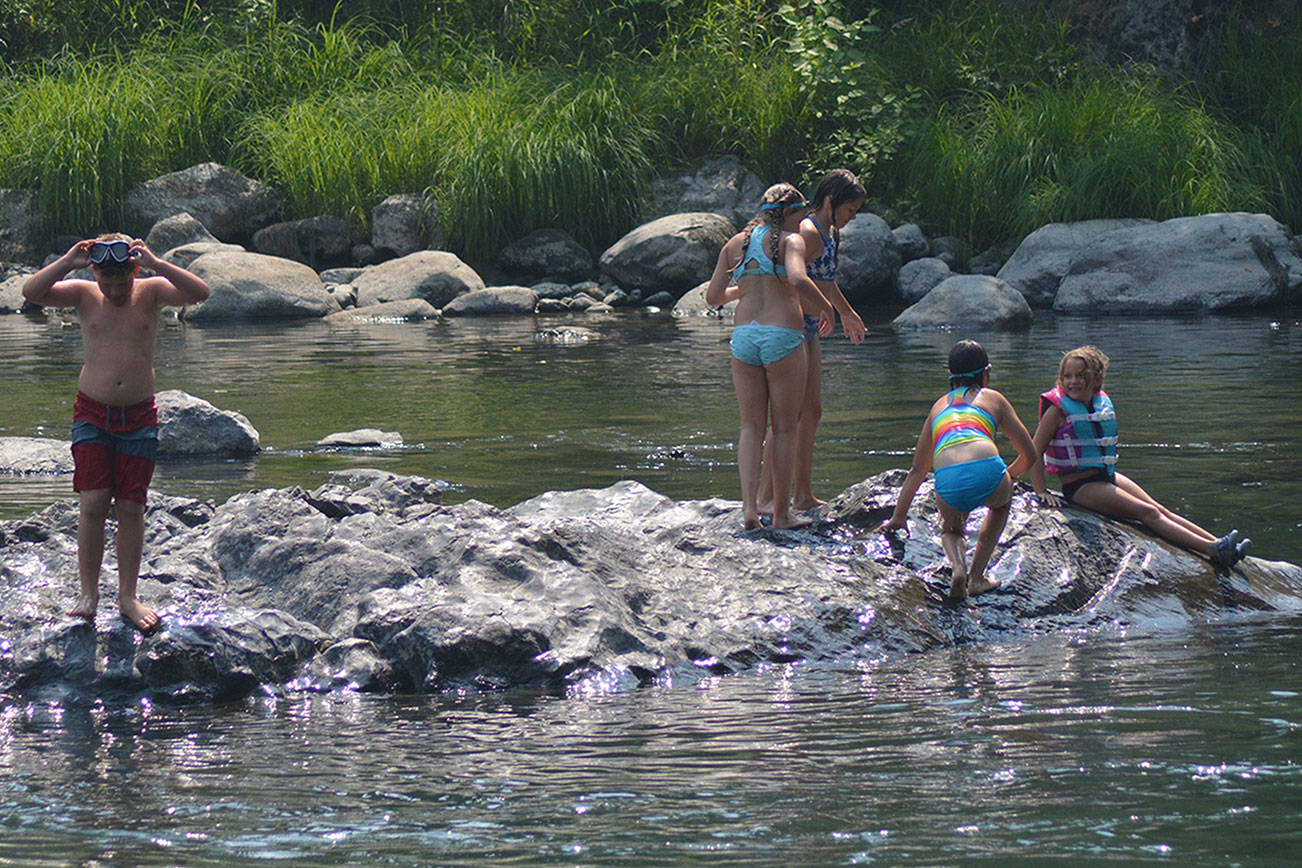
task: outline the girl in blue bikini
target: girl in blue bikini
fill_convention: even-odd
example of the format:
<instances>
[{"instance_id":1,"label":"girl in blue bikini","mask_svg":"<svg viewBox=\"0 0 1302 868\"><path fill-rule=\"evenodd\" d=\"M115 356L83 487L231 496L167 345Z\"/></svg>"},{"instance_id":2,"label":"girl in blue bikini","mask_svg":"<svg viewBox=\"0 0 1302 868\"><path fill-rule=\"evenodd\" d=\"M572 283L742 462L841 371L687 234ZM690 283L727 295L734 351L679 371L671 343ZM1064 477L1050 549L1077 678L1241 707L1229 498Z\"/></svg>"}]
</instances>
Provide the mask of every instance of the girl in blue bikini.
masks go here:
<instances>
[{"instance_id":1,"label":"girl in blue bikini","mask_svg":"<svg viewBox=\"0 0 1302 868\"><path fill-rule=\"evenodd\" d=\"M990 366L985 349L977 341L963 340L954 345L949 355L950 391L934 402L917 441L912 466L903 484L893 514L878 530L888 532L905 528L909 506L926 474L934 468L934 485L942 521L941 544L952 566L951 600L977 595L996 588L1000 583L983 575L1008 517L1013 478L1030 469L1037 491L1044 491L1043 468L1031 437L1006 397L989 387ZM983 505L989 507L968 569L965 553L965 526L969 511ZM1020 455L1011 467L1006 468L993 439L1000 424Z\"/></svg>"},{"instance_id":2,"label":"girl in blue bikini","mask_svg":"<svg viewBox=\"0 0 1302 868\"><path fill-rule=\"evenodd\" d=\"M789 492L795 456L797 424L804 392L807 365L802 308L819 312L821 333L830 333L834 310L805 272L805 246L798 229L810 206L798 189L781 182L765 190L758 215L724 245L706 291L706 303L717 306L737 297L736 323L730 343L732 374L740 411L738 455L745 529L762 525L757 505L765 427L771 424L772 454L771 474L776 491ZM773 527L792 528L810 524L809 518L792 518L787 497L774 502ZM734 280L738 286L733 293L727 288Z\"/></svg>"}]
</instances>

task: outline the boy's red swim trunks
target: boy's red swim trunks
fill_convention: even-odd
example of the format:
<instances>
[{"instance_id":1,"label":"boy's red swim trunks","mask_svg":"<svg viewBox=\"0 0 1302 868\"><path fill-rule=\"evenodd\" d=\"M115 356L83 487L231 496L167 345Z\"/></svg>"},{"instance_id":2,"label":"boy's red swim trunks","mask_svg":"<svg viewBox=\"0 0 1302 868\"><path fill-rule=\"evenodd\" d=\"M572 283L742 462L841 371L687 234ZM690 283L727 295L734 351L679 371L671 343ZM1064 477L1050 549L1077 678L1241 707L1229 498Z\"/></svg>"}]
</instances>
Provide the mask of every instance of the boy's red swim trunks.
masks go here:
<instances>
[{"instance_id":1,"label":"boy's red swim trunks","mask_svg":"<svg viewBox=\"0 0 1302 868\"><path fill-rule=\"evenodd\" d=\"M154 471L158 429L157 408L153 397L127 407L105 405L79 392L76 396L72 429L72 451L74 459L74 490L78 492L102 489L109 489L115 498L145 504L148 487Z\"/></svg>"}]
</instances>

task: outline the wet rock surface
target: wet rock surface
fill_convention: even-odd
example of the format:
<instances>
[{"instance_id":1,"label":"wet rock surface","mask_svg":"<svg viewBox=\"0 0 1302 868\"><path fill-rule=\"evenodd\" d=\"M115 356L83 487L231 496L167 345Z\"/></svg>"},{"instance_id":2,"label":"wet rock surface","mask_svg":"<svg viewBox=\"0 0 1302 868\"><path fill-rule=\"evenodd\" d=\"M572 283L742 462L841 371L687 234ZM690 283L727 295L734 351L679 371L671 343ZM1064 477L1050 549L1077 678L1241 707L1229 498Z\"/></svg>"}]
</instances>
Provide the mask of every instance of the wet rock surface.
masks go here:
<instances>
[{"instance_id":1,"label":"wet rock surface","mask_svg":"<svg viewBox=\"0 0 1302 868\"><path fill-rule=\"evenodd\" d=\"M888 515L904 471L888 471L849 488L829 504L818 527L801 532L741 531L739 503L721 499L675 502L633 481L602 489L548 492L505 510L474 501L443 506L443 483L376 470L339 473L317 489L270 489L239 495L216 507L185 498L155 496L149 509L141 590L163 615L165 627L150 637L137 636L117 615L111 545L102 578L100 615L93 626L64 615L75 588L77 510L68 500L23 519L0 522L0 582L8 603L0 612L0 694L103 696L108 701L220 702L259 691L355 689L398 692L527 687L551 690L618 689L663 679L728 673L768 663L901 653L1052 631L1119 625L1144 630L1270 612L1295 616L1302 608L1302 567L1252 558L1220 576L1205 561L1130 527L1080 510L1040 508L1020 493L990 571L1003 588L956 606L942 602L949 584L929 482L916 498L908 536L855 535Z\"/></svg>"}]
</instances>

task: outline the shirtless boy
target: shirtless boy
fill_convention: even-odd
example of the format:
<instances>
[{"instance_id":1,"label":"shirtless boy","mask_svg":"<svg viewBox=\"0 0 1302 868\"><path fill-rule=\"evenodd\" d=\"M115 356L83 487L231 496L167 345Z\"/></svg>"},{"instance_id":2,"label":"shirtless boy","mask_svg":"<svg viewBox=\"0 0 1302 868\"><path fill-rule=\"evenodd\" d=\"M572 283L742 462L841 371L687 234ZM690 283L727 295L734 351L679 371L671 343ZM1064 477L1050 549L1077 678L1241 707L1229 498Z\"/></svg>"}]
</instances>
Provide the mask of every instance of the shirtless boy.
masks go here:
<instances>
[{"instance_id":1,"label":"shirtless boy","mask_svg":"<svg viewBox=\"0 0 1302 868\"><path fill-rule=\"evenodd\" d=\"M144 634L157 629L160 617L137 598L137 581L143 545L146 492L153 473L157 438L154 356L159 311L165 306L182 306L202 302L210 295L207 284L191 272L158 258L141 240L113 233L78 242L68 252L30 277L23 286L23 296L35 305L77 308L84 351L73 420L74 490L79 493L78 560L81 597L68 614L93 621L99 601L99 578L105 542L104 527L110 503L115 501L118 527L116 541L119 576L118 603L122 616ZM90 265L96 280L64 279L70 272ZM136 279L141 266L155 275Z\"/></svg>"}]
</instances>

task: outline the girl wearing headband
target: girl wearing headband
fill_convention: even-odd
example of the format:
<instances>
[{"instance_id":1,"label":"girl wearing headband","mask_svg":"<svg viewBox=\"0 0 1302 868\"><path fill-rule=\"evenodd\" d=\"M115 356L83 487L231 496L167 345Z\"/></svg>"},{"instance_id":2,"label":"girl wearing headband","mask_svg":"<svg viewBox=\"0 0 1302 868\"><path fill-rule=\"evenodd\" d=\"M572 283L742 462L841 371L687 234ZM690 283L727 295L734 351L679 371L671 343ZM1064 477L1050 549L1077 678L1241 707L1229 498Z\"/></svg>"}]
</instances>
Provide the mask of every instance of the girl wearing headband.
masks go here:
<instances>
[{"instance_id":1,"label":"girl wearing headband","mask_svg":"<svg viewBox=\"0 0 1302 868\"><path fill-rule=\"evenodd\" d=\"M795 458L796 431L806 376L806 352L801 306L818 312L823 333L830 332L834 310L805 272L805 245L798 230L810 207L798 188L781 182L765 190L757 217L723 246L705 294L707 303L717 306L737 298L736 322L730 342L732 376L739 406L738 464L742 490L743 524L747 530L761 526L758 497L766 426L771 425L772 457L770 468L775 490L789 492ZM792 518L786 496L774 503L773 528L792 528L810 524L809 518Z\"/></svg>"}]
</instances>

